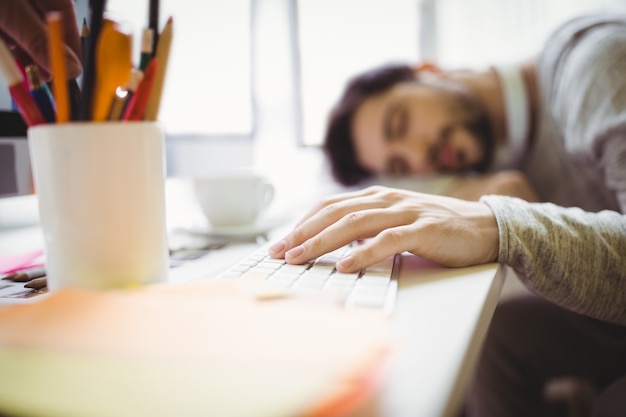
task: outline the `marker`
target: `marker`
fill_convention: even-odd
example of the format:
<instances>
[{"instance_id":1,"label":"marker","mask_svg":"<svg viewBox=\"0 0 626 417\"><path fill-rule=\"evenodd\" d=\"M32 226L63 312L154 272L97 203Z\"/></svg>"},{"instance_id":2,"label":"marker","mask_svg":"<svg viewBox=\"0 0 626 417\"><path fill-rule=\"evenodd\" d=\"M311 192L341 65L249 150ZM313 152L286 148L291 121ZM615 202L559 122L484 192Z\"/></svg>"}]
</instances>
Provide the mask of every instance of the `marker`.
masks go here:
<instances>
[{"instance_id":1,"label":"marker","mask_svg":"<svg viewBox=\"0 0 626 417\"><path fill-rule=\"evenodd\" d=\"M49 97L48 92L43 86L40 79L39 68L35 65L28 65L26 68L26 73L30 88L31 95L35 100L42 114L47 122L51 123L55 123L55 114L52 102Z\"/></svg>"},{"instance_id":2,"label":"marker","mask_svg":"<svg viewBox=\"0 0 626 417\"><path fill-rule=\"evenodd\" d=\"M159 38L158 27L159 29L159 0L149 0L149 15L148 17L149 23L148 27L152 30L153 35L152 40L152 45L150 50L153 56L156 52L157 47Z\"/></svg>"},{"instance_id":3,"label":"marker","mask_svg":"<svg viewBox=\"0 0 626 417\"><path fill-rule=\"evenodd\" d=\"M5 83L9 88L10 93L24 121L28 126L32 126L45 123L45 119L42 114L27 88L23 77L8 48L2 39L0 39L0 74L3 78Z\"/></svg>"},{"instance_id":4,"label":"marker","mask_svg":"<svg viewBox=\"0 0 626 417\"><path fill-rule=\"evenodd\" d=\"M153 47L153 43L154 33L152 29L148 28L143 30L142 35L140 60L139 69L144 72L148 63L152 57Z\"/></svg>"}]
</instances>

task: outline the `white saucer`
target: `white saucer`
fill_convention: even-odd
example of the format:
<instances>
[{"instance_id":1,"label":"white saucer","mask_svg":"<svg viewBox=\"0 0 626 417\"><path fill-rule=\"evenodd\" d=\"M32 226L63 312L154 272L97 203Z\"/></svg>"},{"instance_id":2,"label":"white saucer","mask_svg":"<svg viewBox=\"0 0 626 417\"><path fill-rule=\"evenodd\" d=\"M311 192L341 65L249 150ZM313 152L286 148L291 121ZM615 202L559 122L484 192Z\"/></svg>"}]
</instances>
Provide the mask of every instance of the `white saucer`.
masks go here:
<instances>
[{"instance_id":1,"label":"white saucer","mask_svg":"<svg viewBox=\"0 0 626 417\"><path fill-rule=\"evenodd\" d=\"M225 227L214 227L207 225L203 226L183 228L185 232L192 234L200 235L208 237L247 238L252 238L258 236L265 236L273 229L285 223L287 219L283 218L278 218L270 219L268 218L249 225Z\"/></svg>"}]
</instances>

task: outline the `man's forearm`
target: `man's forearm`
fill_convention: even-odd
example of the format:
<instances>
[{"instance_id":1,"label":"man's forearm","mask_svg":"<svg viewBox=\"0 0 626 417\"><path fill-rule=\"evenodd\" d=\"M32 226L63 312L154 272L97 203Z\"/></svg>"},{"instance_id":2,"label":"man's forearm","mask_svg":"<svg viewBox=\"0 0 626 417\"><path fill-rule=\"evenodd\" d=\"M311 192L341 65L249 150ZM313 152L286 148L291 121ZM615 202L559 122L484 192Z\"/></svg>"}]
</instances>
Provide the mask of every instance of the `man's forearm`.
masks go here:
<instances>
[{"instance_id":1,"label":"man's forearm","mask_svg":"<svg viewBox=\"0 0 626 417\"><path fill-rule=\"evenodd\" d=\"M500 237L498 261L512 266L529 289L565 308L600 319L626 326L626 216L612 211L589 213L577 208L563 208L549 203L532 204L516 199L488 195L481 200L491 207L497 218Z\"/></svg>"}]
</instances>

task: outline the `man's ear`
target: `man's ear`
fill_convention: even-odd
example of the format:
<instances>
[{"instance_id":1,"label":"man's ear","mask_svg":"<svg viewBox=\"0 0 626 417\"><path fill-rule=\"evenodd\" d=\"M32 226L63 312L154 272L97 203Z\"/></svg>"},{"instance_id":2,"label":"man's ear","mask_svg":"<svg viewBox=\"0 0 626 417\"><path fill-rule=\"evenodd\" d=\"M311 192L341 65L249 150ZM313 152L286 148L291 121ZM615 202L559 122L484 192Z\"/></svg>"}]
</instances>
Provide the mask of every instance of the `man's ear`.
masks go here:
<instances>
[{"instance_id":1,"label":"man's ear","mask_svg":"<svg viewBox=\"0 0 626 417\"><path fill-rule=\"evenodd\" d=\"M445 76L445 72L438 65L431 61L421 61L420 63L416 64L413 68L418 80L427 82L436 80L440 79Z\"/></svg>"},{"instance_id":2,"label":"man's ear","mask_svg":"<svg viewBox=\"0 0 626 417\"><path fill-rule=\"evenodd\" d=\"M414 66L414 71L417 73L425 71L431 72L438 73L442 72L441 68L436 64L431 61L425 60L420 62Z\"/></svg>"}]
</instances>

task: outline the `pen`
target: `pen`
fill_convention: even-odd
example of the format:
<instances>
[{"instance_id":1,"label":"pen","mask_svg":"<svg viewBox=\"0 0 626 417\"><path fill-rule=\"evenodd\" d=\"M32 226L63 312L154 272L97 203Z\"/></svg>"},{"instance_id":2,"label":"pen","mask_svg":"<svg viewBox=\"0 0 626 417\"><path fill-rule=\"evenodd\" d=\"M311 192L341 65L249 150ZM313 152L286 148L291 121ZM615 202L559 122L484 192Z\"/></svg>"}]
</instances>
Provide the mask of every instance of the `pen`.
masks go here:
<instances>
[{"instance_id":1,"label":"pen","mask_svg":"<svg viewBox=\"0 0 626 417\"><path fill-rule=\"evenodd\" d=\"M154 81L154 85L147 106L145 114L145 120L156 120L158 116L164 82L173 34L173 18L170 16L160 36L157 46L156 54L154 59L158 59L160 63L157 70Z\"/></svg>"},{"instance_id":2,"label":"pen","mask_svg":"<svg viewBox=\"0 0 626 417\"><path fill-rule=\"evenodd\" d=\"M125 120L143 120L144 118L146 108L153 91L153 86L159 66L158 58L153 58L149 63L139 84L135 93L131 98L129 102L123 118Z\"/></svg>"},{"instance_id":3,"label":"pen","mask_svg":"<svg viewBox=\"0 0 626 417\"><path fill-rule=\"evenodd\" d=\"M26 68L26 73L30 88L30 92L46 121L53 124L55 121L55 114L52 102L46 89L44 89L40 79L39 68L35 65L28 65Z\"/></svg>"},{"instance_id":4,"label":"pen","mask_svg":"<svg viewBox=\"0 0 626 417\"><path fill-rule=\"evenodd\" d=\"M24 121L28 126L32 126L45 123L45 120L38 107L27 88L24 80L17 65L14 60L8 48L2 39L0 39L0 73L9 89L11 95Z\"/></svg>"},{"instance_id":5,"label":"pen","mask_svg":"<svg viewBox=\"0 0 626 417\"><path fill-rule=\"evenodd\" d=\"M62 16L60 12L50 12L47 14L48 30L48 45L51 65L53 77L52 82L54 99L56 104L56 119L58 123L64 123L70 121L70 108L67 81L67 72L65 66L63 40Z\"/></svg>"}]
</instances>

